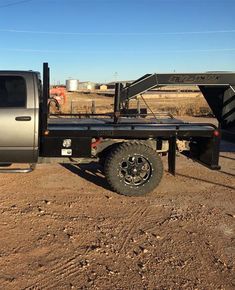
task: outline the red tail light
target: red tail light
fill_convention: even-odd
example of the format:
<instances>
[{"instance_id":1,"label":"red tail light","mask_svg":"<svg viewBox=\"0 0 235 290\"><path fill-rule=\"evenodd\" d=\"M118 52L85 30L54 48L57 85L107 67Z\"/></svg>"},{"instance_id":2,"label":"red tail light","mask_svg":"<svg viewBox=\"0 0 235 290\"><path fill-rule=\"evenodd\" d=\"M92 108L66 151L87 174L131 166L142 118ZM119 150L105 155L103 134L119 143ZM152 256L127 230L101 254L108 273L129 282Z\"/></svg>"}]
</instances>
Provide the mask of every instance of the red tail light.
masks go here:
<instances>
[{"instance_id":1,"label":"red tail light","mask_svg":"<svg viewBox=\"0 0 235 290\"><path fill-rule=\"evenodd\" d=\"M221 136L220 135L220 132L217 130L214 131L214 136L217 137Z\"/></svg>"}]
</instances>

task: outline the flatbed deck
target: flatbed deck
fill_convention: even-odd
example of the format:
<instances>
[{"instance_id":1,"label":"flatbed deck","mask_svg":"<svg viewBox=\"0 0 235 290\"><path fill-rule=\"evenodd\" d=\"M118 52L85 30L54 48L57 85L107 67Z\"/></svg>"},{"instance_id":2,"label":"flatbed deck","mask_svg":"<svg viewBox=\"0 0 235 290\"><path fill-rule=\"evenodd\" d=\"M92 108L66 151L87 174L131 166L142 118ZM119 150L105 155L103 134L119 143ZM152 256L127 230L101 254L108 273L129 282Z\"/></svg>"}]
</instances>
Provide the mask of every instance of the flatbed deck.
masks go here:
<instances>
[{"instance_id":1,"label":"flatbed deck","mask_svg":"<svg viewBox=\"0 0 235 290\"><path fill-rule=\"evenodd\" d=\"M165 137L177 136L178 138L193 137L199 136L202 137L211 137L216 128L213 124L205 123L191 123L172 118L159 119L129 118L124 118L120 117L117 124L113 123L113 118L50 118L48 124L48 129L50 133L50 136L68 136L68 135L80 137L102 137L107 138L109 137L124 138L128 136L133 138L141 136L144 138Z\"/></svg>"},{"instance_id":2,"label":"flatbed deck","mask_svg":"<svg viewBox=\"0 0 235 290\"><path fill-rule=\"evenodd\" d=\"M50 118L49 121L49 125L52 124L89 124L93 125L98 124L114 124L114 119L112 118L93 118L95 117L87 118L80 118L68 117L66 118L60 117L56 118ZM179 119L173 118L136 118L120 117L117 124L166 124L185 123L185 122Z\"/></svg>"}]
</instances>

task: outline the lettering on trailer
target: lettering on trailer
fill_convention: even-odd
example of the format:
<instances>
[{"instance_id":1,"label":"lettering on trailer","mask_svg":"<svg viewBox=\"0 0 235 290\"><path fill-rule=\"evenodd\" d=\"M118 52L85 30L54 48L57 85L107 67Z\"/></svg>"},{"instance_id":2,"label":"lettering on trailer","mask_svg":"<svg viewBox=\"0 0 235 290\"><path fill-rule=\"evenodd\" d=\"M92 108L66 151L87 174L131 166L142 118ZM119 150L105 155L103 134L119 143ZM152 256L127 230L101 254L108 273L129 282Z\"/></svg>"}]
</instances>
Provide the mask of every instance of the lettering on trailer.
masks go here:
<instances>
[{"instance_id":1,"label":"lettering on trailer","mask_svg":"<svg viewBox=\"0 0 235 290\"><path fill-rule=\"evenodd\" d=\"M204 75L174 75L169 78L169 83L182 83L180 84L185 83L190 84L211 83L216 82L219 80L219 76L217 75L208 75L202 74Z\"/></svg>"}]
</instances>

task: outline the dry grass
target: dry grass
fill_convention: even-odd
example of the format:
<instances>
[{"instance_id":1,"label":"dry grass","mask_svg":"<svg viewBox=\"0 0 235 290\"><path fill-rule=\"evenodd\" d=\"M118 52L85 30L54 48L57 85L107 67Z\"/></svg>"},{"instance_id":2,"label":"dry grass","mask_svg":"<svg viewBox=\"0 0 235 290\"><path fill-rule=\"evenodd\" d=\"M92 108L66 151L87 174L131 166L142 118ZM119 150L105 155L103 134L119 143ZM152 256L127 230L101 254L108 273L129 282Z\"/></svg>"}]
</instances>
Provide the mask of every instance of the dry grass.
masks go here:
<instances>
[{"instance_id":1,"label":"dry grass","mask_svg":"<svg viewBox=\"0 0 235 290\"><path fill-rule=\"evenodd\" d=\"M166 112L171 114L174 116L211 116L212 114L210 109L202 95L199 93L175 93L177 94L144 95L144 98L151 110L155 112ZM112 112L114 100L113 97L108 97L95 94L88 94L75 93L71 94L68 94L67 101L66 105L63 106L62 111L66 113L90 113L92 108L92 102L95 101L96 111L98 113L103 113ZM130 101L130 108L137 108L137 99L139 100L141 107L146 107L144 101L140 97Z\"/></svg>"},{"instance_id":2,"label":"dry grass","mask_svg":"<svg viewBox=\"0 0 235 290\"><path fill-rule=\"evenodd\" d=\"M211 116L212 114L210 109L206 102L205 102L203 98L198 97L194 99L190 99L186 101L176 101L175 99L176 104L164 103L160 103L157 110L167 112L175 116Z\"/></svg>"}]
</instances>

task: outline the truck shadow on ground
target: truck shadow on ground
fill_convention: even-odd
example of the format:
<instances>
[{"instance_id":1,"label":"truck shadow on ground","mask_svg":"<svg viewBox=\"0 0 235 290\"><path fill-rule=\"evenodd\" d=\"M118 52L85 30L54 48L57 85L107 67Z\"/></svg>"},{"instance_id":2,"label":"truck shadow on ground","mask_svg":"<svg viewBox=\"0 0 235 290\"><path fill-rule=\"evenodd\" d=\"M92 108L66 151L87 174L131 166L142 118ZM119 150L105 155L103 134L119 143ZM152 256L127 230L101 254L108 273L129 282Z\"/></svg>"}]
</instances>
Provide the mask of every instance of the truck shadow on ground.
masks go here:
<instances>
[{"instance_id":1,"label":"truck shadow on ground","mask_svg":"<svg viewBox=\"0 0 235 290\"><path fill-rule=\"evenodd\" d=\"M230 142L222 140L221 143L220 148L220 152L228 152L232 153L235 152L235 142Z\"/></svg>"},{"instance_id":2,"label":"truck shadow on ground","mask_svg":"<svg viewBox=\"0 0 235 290\"><path fill-rule=\"evenodd\" d=\"M91 163L91 164L82 165L66 164L61 164L61 167L62 166L74 174L75 174L88 181L93 183L98 186L102 187L107 190L112 191L107 182L103 173L102 168L101 166L95 163ZM207 183L230 189L235 190L235 187L208 180L178 173L177 172L176 177L183 177L188 179L195 180ZM234 174L228 173L223 171L219 171L223 174L226 174L231 176L235 176Z\"/></svg>"},{"instance_id":3,"label":"truck shadow on ground","mask_svg":"<svg viewBox=\"0 0 235 290\"><path fill-rule=\"evenodd\" d=\"M220 173L230 176L235 177L235 174L230 173L222 170L220 170Z\"/></svg>"},{"instance_id":4,"label":"truck shadow on ground","mask_svg":"<svg viewBox=\"0 0 235 290\"><path fill-rule=\"evenodd\" d=\"M235 160L235 158L222 155L220 155L220 158L223 158L231 160Z\"/></svg>"},{"instance_id":5,"label":"truck shadow on ground","mask_svg":"<svg viewBox=\"0 0 235 290\"><path fill-rule=\"evenodd\" d=\"M200 181L214 185L215 185L226 188L230 189L235 190L235 187L226 185L216 182L211 181L206 179L199 178L188 175L181 174L177 173L176 176L187 178L187 179ZM234 175L226 172L221 172L224 174L228 174L233 176Z\"/></svg>"},{"instance_id":6,"label":"truck shadow on ground","mask_svg":"<svg viewBox=\"0 0 235 290\"><path fill-rule=\"evenodd\" d=\"M73 173L88 181L93 183L98 186L102 187L110 191L112 191L107 182L103 173L102 167L99 165L95 163L92 163L88 164L77 165L73 164L61 164L61 166L62 166Z\"/></svg>"}]
</instances>

